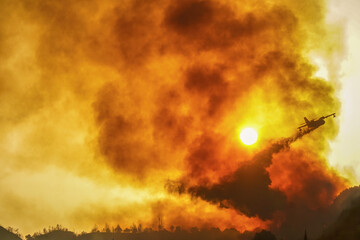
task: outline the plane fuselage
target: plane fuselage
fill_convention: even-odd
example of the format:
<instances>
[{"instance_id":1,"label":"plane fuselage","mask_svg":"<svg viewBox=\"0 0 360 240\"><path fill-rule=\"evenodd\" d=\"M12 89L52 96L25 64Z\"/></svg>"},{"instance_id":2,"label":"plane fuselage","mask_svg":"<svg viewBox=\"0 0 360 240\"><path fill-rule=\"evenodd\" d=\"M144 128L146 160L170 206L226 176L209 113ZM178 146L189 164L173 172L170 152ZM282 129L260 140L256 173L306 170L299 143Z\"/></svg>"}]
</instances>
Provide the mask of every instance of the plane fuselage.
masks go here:
<instances>
[{"instance_id":1,"label":"plane fuselage","mask_svg":"<svg viewBox=\"0 0 360 240\"><path fill-rule=\"evenodd\" d=\"M307 125L309 128L316 128L320 126L325 124L325 120L323 118L319 118L321 119L315 120L310 121Z\"/></svg>"},{"instance_id":2,"label":"plane fuselage","mask_svg":"<svg viewBox=\"0 0 360 240\"><path fill-rule=\"evenodd\" d=\"M325 119L331 116L335 117L335 113L332 113L332 114L325 116L323 116L317 119L309 120L305 117L304 116L305 123L298 127L299 131L300 130L305 127L307 127L311 129L317 128L325 124Z\"/></svg>"}]
</instances>

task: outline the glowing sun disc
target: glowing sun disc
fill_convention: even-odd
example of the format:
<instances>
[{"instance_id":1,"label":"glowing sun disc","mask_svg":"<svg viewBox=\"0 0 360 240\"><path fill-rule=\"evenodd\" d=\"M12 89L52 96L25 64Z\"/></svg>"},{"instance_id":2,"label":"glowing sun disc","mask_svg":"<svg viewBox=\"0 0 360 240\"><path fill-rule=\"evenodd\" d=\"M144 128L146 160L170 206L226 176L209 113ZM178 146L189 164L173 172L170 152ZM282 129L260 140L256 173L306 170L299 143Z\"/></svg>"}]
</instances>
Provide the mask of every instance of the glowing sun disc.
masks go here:
<instances>
[{"instance_id":1,"label":"glowing sun disc","mask_svg":"<svg viewBox=\"0 0 360 240\"><path fill-rule=\"evenodd\" d=\"M255 143L256 143L257 139L258 139L258 135L255 129L251 128L246 128L241 131L240 136L241 141L246 145L251 145Z\"/></svg>"}]
</instances>

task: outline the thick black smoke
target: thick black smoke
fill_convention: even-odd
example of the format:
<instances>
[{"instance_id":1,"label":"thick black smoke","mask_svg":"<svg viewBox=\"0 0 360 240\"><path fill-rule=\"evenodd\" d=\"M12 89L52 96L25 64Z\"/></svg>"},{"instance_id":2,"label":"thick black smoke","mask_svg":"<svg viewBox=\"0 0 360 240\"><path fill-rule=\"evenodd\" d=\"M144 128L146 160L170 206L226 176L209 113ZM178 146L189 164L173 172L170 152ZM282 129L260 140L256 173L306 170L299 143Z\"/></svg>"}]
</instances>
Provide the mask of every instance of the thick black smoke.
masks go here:
<instances>
[{"instance_id":1,"label":"thick black smoke","mask_svg":"<svg viewBox=\"0 0 360 240\"><path fill-rule=\"evenodd\" d=\"M221 206L234 208L250 217L258 216L262 219L271 219L276 211L283 209L286 204L286 198L284 194L278 190L270 188L271 180L268 171L265 169L271 165L273 155L285 149L289 148L291 143L314 130L315 129L308 129L294 135L293 137L285 138L276 142L257 154L249 161L242 163L235 172L222 178L220 182L210 186L206 185L200 186L191 186L188 188L188 192L193 195L215 204L219 204ZM178 187L179 190L183 190L183 187Z\"/></svg>"}]
</instances>

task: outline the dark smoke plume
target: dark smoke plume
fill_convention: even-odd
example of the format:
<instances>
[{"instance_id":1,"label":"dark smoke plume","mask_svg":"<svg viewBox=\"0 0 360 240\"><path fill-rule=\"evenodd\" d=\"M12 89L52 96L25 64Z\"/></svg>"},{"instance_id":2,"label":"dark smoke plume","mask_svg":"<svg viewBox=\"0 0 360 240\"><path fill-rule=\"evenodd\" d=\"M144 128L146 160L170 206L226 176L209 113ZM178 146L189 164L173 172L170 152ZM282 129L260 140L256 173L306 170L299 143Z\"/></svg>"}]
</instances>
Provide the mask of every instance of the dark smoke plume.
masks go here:
<instances>
[{"instance_id":1,"label":"dark smoke plume","mask_svg":"<svg viewBox=\"0 0 360 240\"><path fill-rule=\"evenodd\" d=\"M281 151L289 148L291 144L305 135L316 129L307 129L294 135L293 137L286 138L279 140L257 154L250 160L241 164L239 168L234 172L222 178L219 183L209 186L189 186L187 190L190 194L201 198L212 203L225 207L230 207L234 208L250 217L257 216L263 219L271 219L276 211L282 210L286 202L286 196L279 190L270 188L271 180L266 168L271 165L273 155ZM180 193L184 191L184 184L175 185L167 184L168 188L172 191L178 190Z\"/></svg>"}]
</instances>

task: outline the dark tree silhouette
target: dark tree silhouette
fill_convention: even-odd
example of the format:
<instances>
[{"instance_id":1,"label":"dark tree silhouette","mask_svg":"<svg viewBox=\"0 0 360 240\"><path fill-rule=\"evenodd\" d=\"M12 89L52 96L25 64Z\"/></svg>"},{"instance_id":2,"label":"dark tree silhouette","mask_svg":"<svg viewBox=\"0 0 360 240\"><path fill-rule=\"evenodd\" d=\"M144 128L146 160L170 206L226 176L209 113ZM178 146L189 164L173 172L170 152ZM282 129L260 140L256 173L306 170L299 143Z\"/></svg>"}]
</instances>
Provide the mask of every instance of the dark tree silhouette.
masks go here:
<instances>
[{"instance_id":1,"label":"dark tree silhouette","mask_svg":"<svg viewBox=\"0 0 360 240\"><path fill-rule=\"evenodd\" d=\"M119 224L118 224L114 230L115 233L121 233L122 231L122 229Z\"/></svg>"},{"instance_id":2,"label":"dark tree silhouette","mask_svg":"<svg viewBox=\"0 0 360 240\"><path fill-rule=\"evenodd\" d=\"M10 228L6 229L0 226L0 239L3 240L21 240L20 235L17 230L13 230L15 229L8 227Z\"/></svg>"},{"instance_id":3,"label":"dark tree silhouette","mask_svg":"<svg viewBox=\"0 0 360 240\"><path fill-rule=\"evenodd\" d=\"M276 237L270 232L265 230L261 230L263 231L256 233L253 239L254 240L276 240Z\"/></svg>"}]
</instances>

